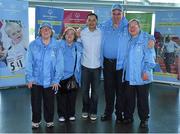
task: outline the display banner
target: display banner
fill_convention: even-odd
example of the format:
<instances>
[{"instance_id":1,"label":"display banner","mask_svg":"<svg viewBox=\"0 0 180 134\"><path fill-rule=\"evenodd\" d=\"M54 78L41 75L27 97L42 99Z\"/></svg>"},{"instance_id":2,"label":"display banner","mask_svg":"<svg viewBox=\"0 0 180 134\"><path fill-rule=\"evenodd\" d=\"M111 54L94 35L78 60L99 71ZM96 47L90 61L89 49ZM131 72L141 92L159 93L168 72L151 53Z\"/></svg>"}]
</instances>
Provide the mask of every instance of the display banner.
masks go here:
<instances>
[{"instance_id":1,"label":"display banner","mask_svg":"<svg viewBox=\"0 0 180 134\"><path fill-rule=\"evenodd\" d=\"M156 42L155 46L156 54L156 67L154 70L154 80L157 81L161 81L169 83L172 83L180 85L180 11L171 11L167 10L169 11L162 11L156 12L155 16L155 34Z\"/></svg>"},{"instance_id":2,"label":"display banner","mask_svg":"<svg viewBox=\"0 0 180 134\"><path fill-rule=\"evenodd\" d=\"M109 7L95 7L94 10L95 14L97 14L98 18L98 24L100 24L106 21L111 18L111 8Z\"/></svg>"},{"instance_id":3,"label":"display banner","mask_svg":"<svg viewBox=\"0 0 180 134\"><path fill-rule=\"evenodd\" d=\"M29 40L28 25L28 2L26 1L12 0L3 0L2 2L1 0L0 17L0 87L14 86L23 85L25 84L25 59L27 48L29 43L28 38Z\"/></svg>"},{"instance_id":4,"label":"display banner","mask_svg":"<svg viewBox=\"0 0 180 134\"><path fill-rule=\"evenodd\" d=\"M38 34L38 32L40 25L44 22L48 22L52 24L53 25L54 33L55 31L54 35L55 37L59 37L58 36L62 31L63 23L62 23L64 15L64 9L52 7L38 6L36 6L35 13L35 19L36 17L35 24L35 36L39 35Z\"/></svg>"},{"instance_id":5,"label":"display banner","mask_svg":"<svg viewBox=\"0 0 180 134\"><path fill-rule=\"evenodd\" d=\"M64 24L65 28L68 27L72 27L76 29L80 27L82 28L83 27L86 25L87 16L90 12L91 14L91 11L79 11L65 10L64 13Z\"/></svg>"},{"instance_id":6,"label":"display banner","mask_svg":"<svg viewBox=\"0 0 180 134\"><path fill-rule=\"evenodd\" d=\"M140 25L142 30L149 33L150 35L151 33L152 19L152 13L126 13L126 17L128 20L128 21L132 19L136 19L140 21Z\"/></svg>"}]
</instances>

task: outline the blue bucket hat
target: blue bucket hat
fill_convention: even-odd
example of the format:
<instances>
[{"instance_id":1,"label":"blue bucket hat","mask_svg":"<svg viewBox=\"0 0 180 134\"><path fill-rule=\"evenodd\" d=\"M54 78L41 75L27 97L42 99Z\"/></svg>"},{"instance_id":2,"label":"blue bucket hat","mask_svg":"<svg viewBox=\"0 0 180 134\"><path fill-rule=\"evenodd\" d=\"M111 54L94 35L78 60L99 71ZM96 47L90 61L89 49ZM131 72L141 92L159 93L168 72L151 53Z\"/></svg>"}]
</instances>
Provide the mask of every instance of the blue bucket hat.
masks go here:
<instances>
[{"instance_id":1,"label":"blue bucket hat","mask_svg":"<svg viewBox=\"0 0 180 134\"><path fill-rule=\"evenodd\" d=\"M113 4L111 8L111 11L116 10L118 10L123 11L123 7L119 4Z\"/></svg>"},{"instance_id":2,"label":"blue bucket hat","mask_svg":"<svg viewBox=\"0 0 180 134\"><path fill-rule=\"evenodd\" d=\"M40 26L40 29L44 27L50 27L48 28L53 29L53 25L52 27L51 23L47 22L43 22Z\"/></svg>"}]
</instances>

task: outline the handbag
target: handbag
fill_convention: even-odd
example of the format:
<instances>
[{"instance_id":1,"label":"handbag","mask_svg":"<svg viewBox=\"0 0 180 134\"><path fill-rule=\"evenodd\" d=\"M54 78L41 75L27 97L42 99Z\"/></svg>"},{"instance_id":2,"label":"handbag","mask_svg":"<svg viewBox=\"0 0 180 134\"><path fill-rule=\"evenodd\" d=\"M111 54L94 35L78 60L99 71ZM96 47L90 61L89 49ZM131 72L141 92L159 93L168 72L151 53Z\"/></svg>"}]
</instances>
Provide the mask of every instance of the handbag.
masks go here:
<instances>
[{"instance_id":1,"label":"handbag","mask_svg":"<svg viewBox=\"0 0 180 134\"><path fill-rule=\"evenodd\" d=\"M66 85L66 89L69 90L73 90L78 89L79 86L77 82L76 81L75 76L73 75L72 77L70 77ZM76 54L75 59L75 63L73 73L74 74L75 70L76 66L77 58L77 50L75 47L75 52Z\"/></svg>"},{"instance_id":2,"label":"handbag","mask_svg":"<svg viewBox=\"0 0 180 134\"><path fill-rule=\"evenodd\" d=\"M78 83L77 83L75 78L74 75L69 79L69 80L66 85L66 89L69 90L73 90L78 89Z\"/></svg>"}]
</instances>

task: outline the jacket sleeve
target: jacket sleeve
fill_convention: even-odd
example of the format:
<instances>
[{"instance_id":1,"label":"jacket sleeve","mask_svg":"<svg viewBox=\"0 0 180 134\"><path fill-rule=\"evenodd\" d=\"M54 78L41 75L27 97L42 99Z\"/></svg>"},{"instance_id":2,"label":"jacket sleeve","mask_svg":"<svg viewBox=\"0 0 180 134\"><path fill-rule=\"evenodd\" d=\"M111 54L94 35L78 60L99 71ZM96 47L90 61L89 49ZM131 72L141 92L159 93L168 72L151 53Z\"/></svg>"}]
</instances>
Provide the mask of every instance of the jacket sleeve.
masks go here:
<instances>
[{"instance_id":1,"label":"jacket sleeve","mask_svg":"<svg viewBox=\"0 0 180 134\"><path fill-rule=\"evenodd\" d=\"M57 50L56 60L55 69L54 77L52 83L53 84L58 84L62 78L63 77L64 67L64 60L62 50L59 46L59 48Z\"/></svg>"},{"instance_id":2,"label":"jacket sleeve","mask_svg":"<svg viewBox=\"0 0 180 134\"><path fill-rule=\"evenodd\" d=\"M81 78L81 64L82 50L82 44L78 42L76 43L77 53L77 59L76 68L74 73L77 83L78 81L79 86L81 86L81 82L80 84Z\"/></svg>"},{"instance_id":3,"label":"jacket sleeve","mask_svg":"<svg viewBox=\"0 0 180 134\"><path fill-rule=\"evenodd\" d=\"M156 65L155 62L155 52L154 48L148 48L147 44L144 48L144 65L143 72L148 72L146 73L150 72L151 72L151 71L155 66Z\"/></svg>"},{"instance_id":4,"label":"jacket sleeve","mask_svg":"<svg viewBox=\"0 0 180 134\"><path fill-rule=\"evenodd\" d=\"M31 48L32 50L32 44L30 44L26 54L26 63L24 64L26 64L25 68L26 80L28 82L34 82L33 73L33 56Z\"/></svg>"}]
</instances>

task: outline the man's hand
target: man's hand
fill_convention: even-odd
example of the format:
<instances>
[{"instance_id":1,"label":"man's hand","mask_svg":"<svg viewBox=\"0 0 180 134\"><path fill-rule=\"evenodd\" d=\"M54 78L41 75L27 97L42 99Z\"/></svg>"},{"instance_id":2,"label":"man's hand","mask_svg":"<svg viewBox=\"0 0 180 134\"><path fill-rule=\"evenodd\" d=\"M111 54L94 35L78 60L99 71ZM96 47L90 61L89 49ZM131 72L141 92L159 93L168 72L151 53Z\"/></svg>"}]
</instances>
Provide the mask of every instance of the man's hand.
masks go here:
<instances>
[{"instance_id":1,"label":"man's hand","mask_svg":"<svg viewBox=\"0 0 180 134\"><path fill-rule=\"evenodd\" d=\"M80 26L77 30L76 28L76 34L79 39L80 37L81 29Z\"/></svg>"},{"instance_id":2,"label":"man's hand","mask_svg":"<svg viewBox=\"0 0 180 134\"><path fill-rule=\"evenodd\" d=\"M148 48L153 48L155 44L154 40L149 40L148 43Z\"/></svg>"}]
</instances>

